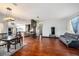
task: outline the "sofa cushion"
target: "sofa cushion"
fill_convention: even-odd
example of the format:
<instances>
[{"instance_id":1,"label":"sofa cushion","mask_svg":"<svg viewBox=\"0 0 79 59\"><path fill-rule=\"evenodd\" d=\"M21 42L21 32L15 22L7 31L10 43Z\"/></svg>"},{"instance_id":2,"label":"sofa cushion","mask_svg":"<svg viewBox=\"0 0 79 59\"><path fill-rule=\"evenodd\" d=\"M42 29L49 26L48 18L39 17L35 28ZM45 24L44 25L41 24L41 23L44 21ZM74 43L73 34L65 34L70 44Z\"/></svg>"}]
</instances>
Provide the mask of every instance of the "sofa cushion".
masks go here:
<instances>
[{"instance_id":1,"label":"sofa cushion","mask_svg":"<svg viewBox=\"0 0 79 59\"><path fill-rule=\"evenodd\" d=\"M65 39L65 35L60 35L60 37L64 37Z\"/></svg>"},{"instance_id":2,"label":"sofa cushion","mask_svg":"<svg viewBox=\"0 0 79 59\"><path fill-rule=\"evenodd\" d=\"M73 38L77 40L78 40L79 36L79 35L69 33L66 33L63 35L67 38Z\"/></svg>"},{"instance_id":3,"label":"sofa cushion","mask_svg":"<svg viewBox=\"0 0 79 59\"><path fill-rule=\"evenodd\" d=\"M69 44L69 47L75 48L79 48L79 41L77 40L73 41Z\"/></svg>"}]
</instances>

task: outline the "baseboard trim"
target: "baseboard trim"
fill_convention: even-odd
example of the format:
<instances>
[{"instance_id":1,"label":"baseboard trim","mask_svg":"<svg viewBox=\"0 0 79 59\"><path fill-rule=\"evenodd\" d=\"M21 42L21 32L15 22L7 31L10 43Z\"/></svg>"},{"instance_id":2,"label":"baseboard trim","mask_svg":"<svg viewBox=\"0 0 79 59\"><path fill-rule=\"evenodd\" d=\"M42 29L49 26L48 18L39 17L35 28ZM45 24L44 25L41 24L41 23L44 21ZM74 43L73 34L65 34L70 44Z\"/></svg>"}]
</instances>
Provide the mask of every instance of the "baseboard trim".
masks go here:
<instances>
[{"instance_id":1,"label":"baseboard trim","mask_svg":"<svg viewBox=\"0 0 79 59\"><path fill-rule=\"evenodd\" d=\"M47 36L46 36L42 36L42 38L51 38Z\"/></svg>"},{"instance_id":2,"label":"baseboard trim","mask_svg":"<svg viewBox=\"0 0 79 59\"><path fill-rule=\"evenodd\" d=\"M42 36L42 38L54 38L58 39L60 37L52 37L46 36ZM25 37L29 37L31 36L27 36ZM37 35L36 37L38 37Z\"/></svg>"},{"instance_id":3,"label":"baseboard trim","mask_svg":"<svg viewBox=\"0 0 79 59\"><path fill-rule=\"evenodd\" d=\"M42 36L42 38L54 38L58 39L60 37L54 37Z\"/></svg>"}]
</instances>

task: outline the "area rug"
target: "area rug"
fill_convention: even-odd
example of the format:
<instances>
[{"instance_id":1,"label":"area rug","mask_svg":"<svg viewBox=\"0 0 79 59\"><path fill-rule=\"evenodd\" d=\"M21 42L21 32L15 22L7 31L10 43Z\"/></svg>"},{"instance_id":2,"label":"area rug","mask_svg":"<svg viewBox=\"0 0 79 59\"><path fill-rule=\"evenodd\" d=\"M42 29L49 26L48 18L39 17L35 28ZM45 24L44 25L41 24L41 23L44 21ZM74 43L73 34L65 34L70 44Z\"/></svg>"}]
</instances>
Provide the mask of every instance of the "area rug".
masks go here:
<instances>
[{"instance_id":1,"label":"area rug","mask_svg":"<svg viewBox=\"0 0 79 59\"><path fill-rule=\"evenodd\" d=\"M0 46L0 56L10 56L23 47L24 45L19 46L21 45L19 44L17 44L16 46L16 50L14 46L15 45L11 45L10 52L7 52L7 47L3 46Z\"/></svg>"}]
</instances>

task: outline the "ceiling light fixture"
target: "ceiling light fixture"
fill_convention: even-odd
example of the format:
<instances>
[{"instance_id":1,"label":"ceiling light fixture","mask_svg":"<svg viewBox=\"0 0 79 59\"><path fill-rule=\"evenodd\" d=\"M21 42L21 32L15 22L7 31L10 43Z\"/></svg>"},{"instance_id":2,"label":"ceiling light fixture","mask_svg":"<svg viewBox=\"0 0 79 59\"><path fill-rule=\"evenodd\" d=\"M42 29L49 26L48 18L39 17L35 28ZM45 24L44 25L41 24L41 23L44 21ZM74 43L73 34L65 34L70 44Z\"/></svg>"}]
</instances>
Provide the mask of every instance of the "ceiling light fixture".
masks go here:
<instances>
[{"instance_id":1,"label":"ceiling light fixture","mask_svg":"<svg viewBox=\"0 0 79 59\"><path fill-rule=\"evenodd\" d=\"M7 7L6 10L7 10L6 17L5 16L4 20L9 21L14 21L15 20L13 16L12 15L12 9L9 7Z\"/></svg>"}]
</instances>

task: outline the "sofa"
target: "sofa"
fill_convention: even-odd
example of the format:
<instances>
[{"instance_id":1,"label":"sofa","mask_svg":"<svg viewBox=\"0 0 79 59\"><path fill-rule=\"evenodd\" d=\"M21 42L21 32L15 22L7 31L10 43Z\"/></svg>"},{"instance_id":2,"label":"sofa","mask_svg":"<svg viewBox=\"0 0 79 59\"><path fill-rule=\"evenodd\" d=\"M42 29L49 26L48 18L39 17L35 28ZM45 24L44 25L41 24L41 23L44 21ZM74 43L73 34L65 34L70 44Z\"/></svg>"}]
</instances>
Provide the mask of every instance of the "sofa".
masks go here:
<instances>
[{"instance_id":1,"label":"sofa","mask_svg":"<svg viewBox=\"0 0 79 59\"><path fill-rule=\"evenodd\" d=\"M59 40L64 43L67 47L79 48L79 35L78 34L66 33L68 32L64 33L64 35L60 35Z\"/></svg>"}]
</instances>

